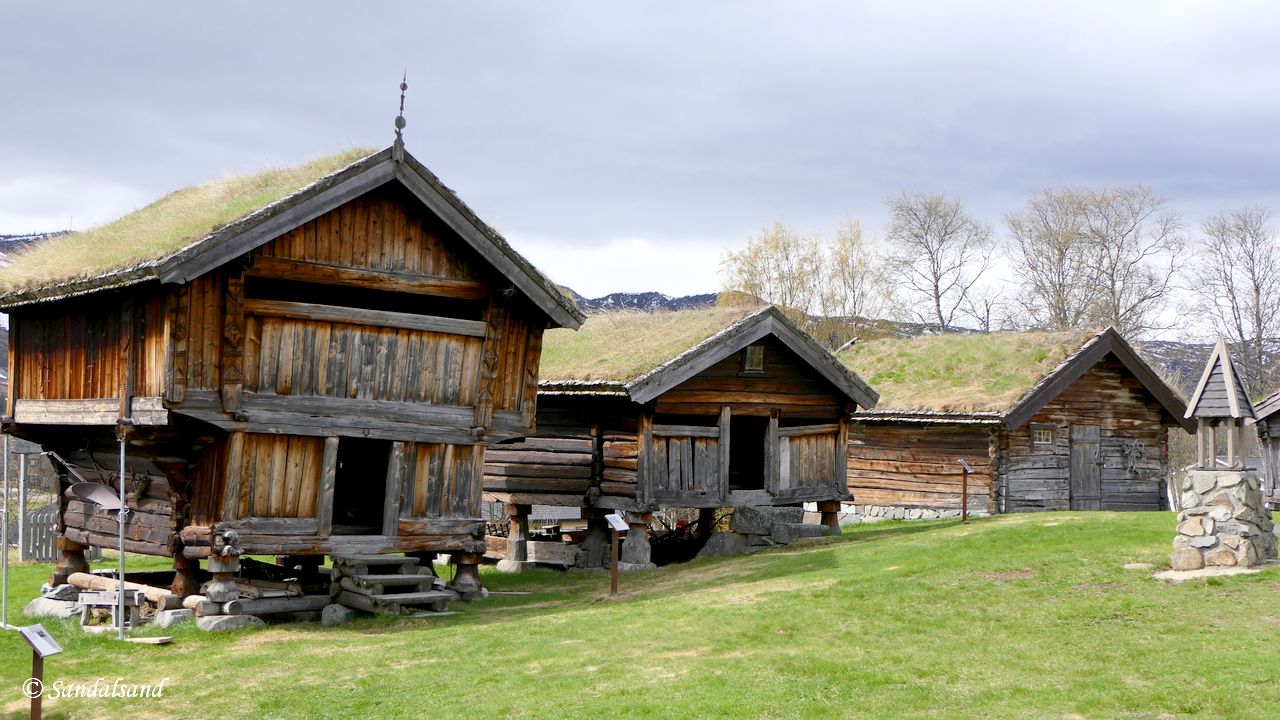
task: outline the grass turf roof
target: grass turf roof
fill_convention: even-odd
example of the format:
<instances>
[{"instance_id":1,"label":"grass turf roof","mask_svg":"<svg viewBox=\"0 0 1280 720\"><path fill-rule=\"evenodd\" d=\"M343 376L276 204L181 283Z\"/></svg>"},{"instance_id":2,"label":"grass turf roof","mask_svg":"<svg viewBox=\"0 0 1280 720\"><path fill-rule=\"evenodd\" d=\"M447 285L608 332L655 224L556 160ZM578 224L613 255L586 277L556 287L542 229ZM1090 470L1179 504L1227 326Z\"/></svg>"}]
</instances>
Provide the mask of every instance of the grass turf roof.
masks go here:
<instances>
[{"instance_id":1,"label":"grass turf roof","mask_svg":"<svg viewBox=\"0 0 1280 720\"><path fill-rule=\"evenodd\" d=\"M250 174L225 178L173 192L140 209L111 222L85 231L58 236L36 244L17 254L10 265L0 269L0 291L7 292L95 277L149 263L166 257L206 237L213 232L281 200L377 151L359 147L287 168L269 168Z\"/></svg>"},{"instance_id":2,"label":"grass turf roof","mask_svg":"<svg viewBox=\"0 0 1280 720\"><path fill-rule=\"evenodd\" d=\"M592 383L623 384L640 377L761 308L755 307L731 306L669 312L620 311L591 315L577 331L555 329L546 331L541 359L540 379L543 384Z\"/></svg>"},{"instance_id":3,"label":"grass turf roof","mask_svg":"<svg viewBox=\"0 0 1280 720\"><path fill-rule=\"evenodd\" d=\"M881 399L875 411L924 412L1004 412L1011 408L1042 379L1092 337L1094 333L1001 332L988 334L951 333L904 339L885 339L866 342L839 354L839 359L880 393Z\"/></svg>"}]
</instances>

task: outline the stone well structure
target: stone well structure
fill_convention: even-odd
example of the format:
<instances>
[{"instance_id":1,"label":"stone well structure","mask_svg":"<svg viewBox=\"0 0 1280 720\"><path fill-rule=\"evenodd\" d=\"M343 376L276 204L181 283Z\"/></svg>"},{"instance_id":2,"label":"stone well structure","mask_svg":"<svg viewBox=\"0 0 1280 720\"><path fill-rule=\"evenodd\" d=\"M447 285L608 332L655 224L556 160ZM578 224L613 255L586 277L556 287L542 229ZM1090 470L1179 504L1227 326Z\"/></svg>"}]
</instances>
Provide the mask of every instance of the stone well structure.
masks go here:
<instances>
[{"instance_id":1,"label":"stone well structure","mask_svg":"<svg viewBox=\"0 0 1280 720\"><path fill-rule=\"evenodd\" d=\"M1238 470L1190 470L1183 481L1180 495L1182 510L1178 516L1177 534L1173 542L1172 566L1174 570L1194 570L1206 567L1238 566L1249 567L1277 558L1277 543L1270 511L1264 505L1258 477L1255 473Z\"/></svg>"},{"instance_id":2,"label":"stone well structure","mask_svg":"<svg viewBox=\"0 0 1280 720\"><path fill-rule=\"evenodd\" d=\"M1276 539L1270 511L1266 508L1257 475L1246 469L1243 454L1244 425L1253 421L1255 413L1242 377L1236 372L1225 342L1220 340L1211 355L1186 411L1186 417L1197 419L1197 468L1188 471L1181 484L1180 507L1172 561L1173 570L1196 570L1206 567L1250 566L1277 559ZM1218 435L1225 435L1225 457L1219 453Z\"/></svg>"}]
</instances>

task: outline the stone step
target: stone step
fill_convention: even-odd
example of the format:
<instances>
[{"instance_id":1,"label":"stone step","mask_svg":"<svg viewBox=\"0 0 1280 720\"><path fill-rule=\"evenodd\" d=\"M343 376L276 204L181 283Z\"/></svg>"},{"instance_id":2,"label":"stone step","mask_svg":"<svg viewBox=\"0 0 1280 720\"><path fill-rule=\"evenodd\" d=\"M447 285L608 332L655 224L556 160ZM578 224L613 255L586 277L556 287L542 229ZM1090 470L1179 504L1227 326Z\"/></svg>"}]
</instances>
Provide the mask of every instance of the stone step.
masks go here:
<instances>
[{"instance_id":1,"label":"stone step","mask_svg":"<svg viewBox=\"0 0 1280 720\"><path fill-rule=\"evenodd\" d=\"M785 544L805 540L819 539L828 536L829 532L828 527L817 524L791 523L777 523L773 525L772 537L775 542Z\"/></svg>"}]
</instances>

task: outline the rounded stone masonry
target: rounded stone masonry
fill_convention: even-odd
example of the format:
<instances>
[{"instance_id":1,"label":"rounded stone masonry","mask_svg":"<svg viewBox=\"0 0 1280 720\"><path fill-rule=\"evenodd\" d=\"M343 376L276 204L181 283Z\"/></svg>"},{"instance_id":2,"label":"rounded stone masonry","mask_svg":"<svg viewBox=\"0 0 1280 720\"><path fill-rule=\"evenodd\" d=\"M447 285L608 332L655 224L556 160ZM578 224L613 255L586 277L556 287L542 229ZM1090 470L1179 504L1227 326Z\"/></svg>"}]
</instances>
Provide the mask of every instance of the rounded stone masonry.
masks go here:
<instances>
[{"instance_id":1,"label":"rounded stone masonry","mask_svg":"<svg viewBox=\"0 0 1280 720\"><path fill-rule=\"evenodd\" d=\"M1257 475L1251 472L1238 470L1189 470L1180 487L1182 508L1178 516L1177 533L1173 541L1172 570L1196 570L1207 567L1249 567L1277 559L1277 544L1271 514L1264 503Z\"/></svg>"}]
</instances>

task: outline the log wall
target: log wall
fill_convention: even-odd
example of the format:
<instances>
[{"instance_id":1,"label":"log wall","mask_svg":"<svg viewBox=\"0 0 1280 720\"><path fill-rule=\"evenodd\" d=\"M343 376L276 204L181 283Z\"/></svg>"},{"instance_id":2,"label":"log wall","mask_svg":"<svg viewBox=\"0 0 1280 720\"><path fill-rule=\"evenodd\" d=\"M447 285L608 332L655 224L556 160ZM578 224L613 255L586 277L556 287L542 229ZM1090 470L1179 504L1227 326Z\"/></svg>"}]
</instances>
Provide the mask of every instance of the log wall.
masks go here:
<instances>
[{"instance_id":1,"label":"log wall","mask_svg":"<svg viewBox=\"0 0 1280 720\"><path fill-rule=\"evenodd\" d=\"M1001 439L1001 460L997 476L1005 491L1004 505L1006 512L1070 509L1071 426L1077 424L1101 426L1099 453L1102 510L1158 510L1166 506L1164 486L1167 480L1167 439L1164 410L1118 362L1109 359L1095 366L1036 414L1023 428L1005 433ZM1033 445L1032 426L1051 427L1054 441L1051 446Z\"/></svg>"},{"instance_id":2,"label":"log wall","mask_svg":"<svg viewBox=\"0 0 1280 720\"><path fill-rule=\"evenodd\" d=\"M989 426L864 423L854 422L850 425L848 447L848 487L855 504L940 509L957 509L961 507L963 472L957 460L963 457L976 471L969 477L969 508L973 511L995 513L994 466L992 456L993 431Z\"/></svg>"}]
</instances>

